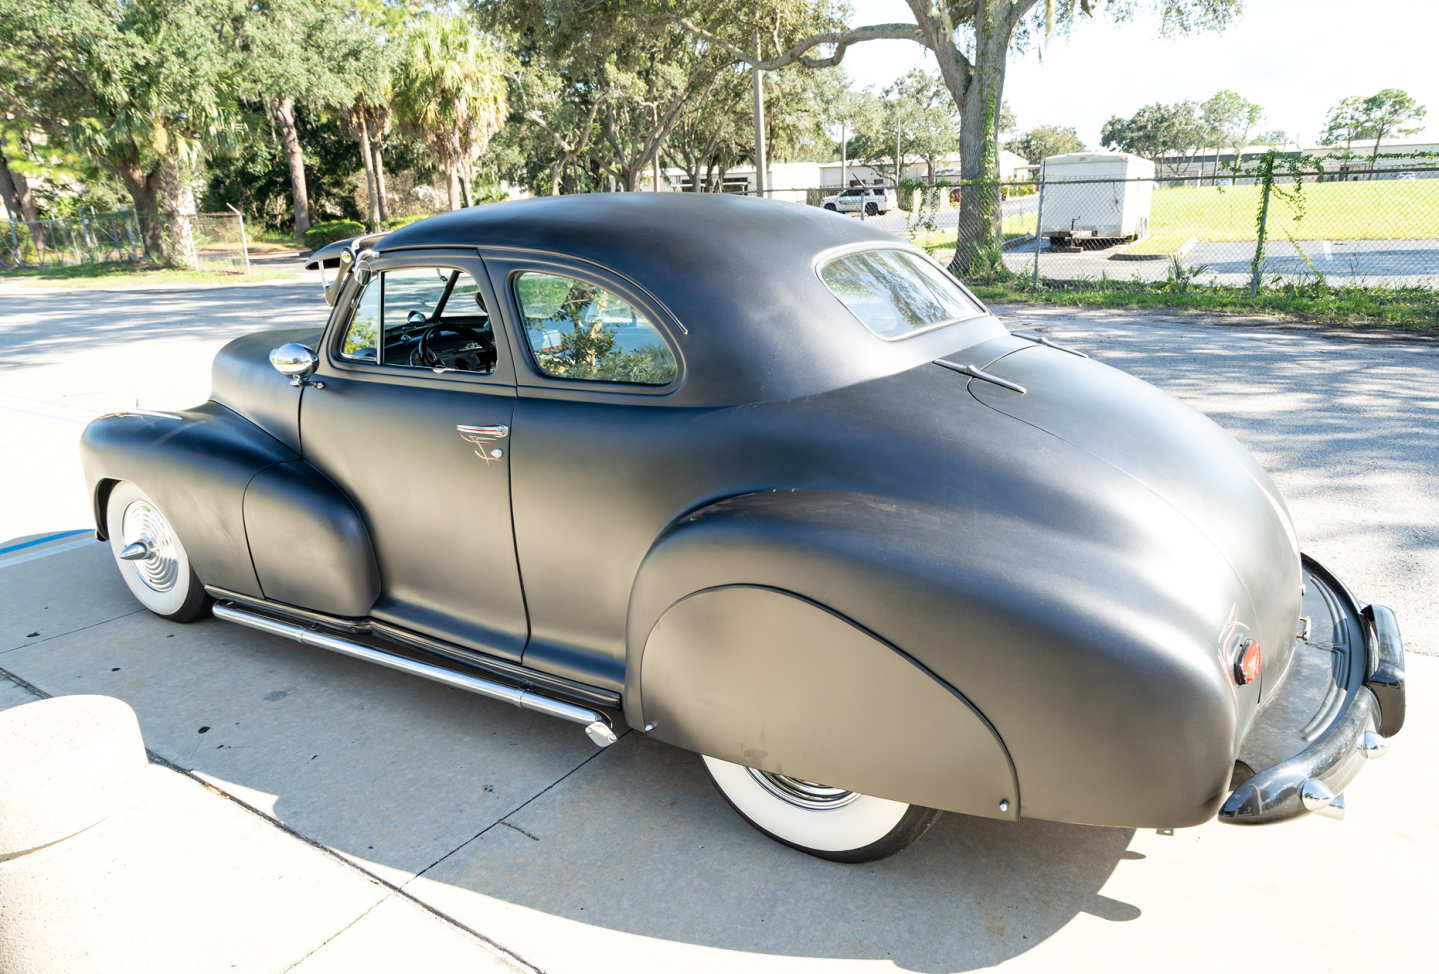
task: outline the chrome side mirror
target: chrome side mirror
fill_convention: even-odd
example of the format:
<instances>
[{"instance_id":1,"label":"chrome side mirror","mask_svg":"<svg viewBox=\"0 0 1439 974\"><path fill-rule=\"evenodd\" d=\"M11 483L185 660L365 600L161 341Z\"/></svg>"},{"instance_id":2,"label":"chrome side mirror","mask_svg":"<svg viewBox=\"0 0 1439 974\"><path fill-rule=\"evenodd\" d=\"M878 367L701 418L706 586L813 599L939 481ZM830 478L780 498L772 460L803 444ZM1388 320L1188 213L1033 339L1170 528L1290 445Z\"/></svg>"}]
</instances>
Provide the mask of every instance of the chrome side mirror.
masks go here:
<instances>
[{"instance_id":1,"label":"chrome side mirror","mask_svg":"<svg viewBox=\"0 0 1439 974\"><path fill-rule=\"evenodd\" d=\"M281 374L289 378L291 386L314 385L317 389L323 386L318 382L311 382L310 377L317 368L318 358L315 352L302 344L290 342L271 350L269 360L272 366Z\"/></svg>"},{"instance_id":2,"label":"chrome side mirror","mask_svg":"<svg viewBox=\"0 0 1439 974\"><path fill-rule=\"evenodd\" d=\"M411 326L417 326L427 324L429 320L423 312L416 310L411 310L407 316L407 324Z\"/></svg>"}]
</instances>

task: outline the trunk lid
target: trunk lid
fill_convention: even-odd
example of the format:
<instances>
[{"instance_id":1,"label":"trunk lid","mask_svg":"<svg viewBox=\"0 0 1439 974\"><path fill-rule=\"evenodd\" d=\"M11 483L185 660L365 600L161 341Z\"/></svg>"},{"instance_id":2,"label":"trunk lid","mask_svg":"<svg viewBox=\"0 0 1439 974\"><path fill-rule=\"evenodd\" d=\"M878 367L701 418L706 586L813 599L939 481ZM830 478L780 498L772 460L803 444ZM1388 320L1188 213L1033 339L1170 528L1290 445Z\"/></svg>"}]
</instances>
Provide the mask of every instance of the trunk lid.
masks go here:
<instances>
[{"instance_id":1,"label":"trunk lid","mask_svg":"<svg viewBox=\"0 0 1439 974\"><path fill-rule=\"evenodd\" d=\"M1299 546L1287 508L1269 476L1244 447L1207 417L1143 381L1079 355L1051 347L1027 344L983 366L984 372L1025 389L1023 393L983 379L968 378L969 393L985 406L1046 432L1132 478L1167 503L1210 540L1231 567L1250 597L1254 617L1240 620L1263 645L1265 691L1277 685L1289 662L1296 631L1301 587Z\"/></svg>"}]
</instances>

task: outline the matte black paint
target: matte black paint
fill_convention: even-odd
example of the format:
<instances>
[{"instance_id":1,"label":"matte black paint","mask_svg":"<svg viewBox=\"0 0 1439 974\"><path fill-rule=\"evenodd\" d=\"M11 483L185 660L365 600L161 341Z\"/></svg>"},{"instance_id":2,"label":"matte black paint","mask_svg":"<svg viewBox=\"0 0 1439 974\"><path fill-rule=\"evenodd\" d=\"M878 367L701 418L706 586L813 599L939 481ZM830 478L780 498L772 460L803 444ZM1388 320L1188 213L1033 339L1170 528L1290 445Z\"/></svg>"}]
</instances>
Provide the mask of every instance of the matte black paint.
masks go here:
<instances>
[{"instance_id":1,"label":"matte black paint","mask_svg":"<svg viewBox=\"0 0 1439 974\"><path fill-rule=\"evenodd\" d=\"M380 594L380 577L368 528L348 499L309 464L298 460L273 465L257 472L244 492L244 519L250 551L261 592L266 599L333 615L355 617L368 616Z\"/></svg>"},{"instance_id":2,"label":"matte black paint","mask_svg":"<svg viewBox=\"0 0 1439 974\"><path fill-rule=\"evenodd\" d=\"M399 638L451 647L622 697L626 720L682 746L888 797L1000 817L1025 816L1119 826L1188 826L1215 814L1259 703L1281 692L1299 604L1299 553L1283 502L1254 461L1214 425L1145 385L1083 358L1012 335L987 314L898 341L878 340L819 282L815 264L850 247L907 246L857 221L803 207L705 194L625 194L547 199L480 207L419 222L380 239L358 275L408 263L465 267L481 281L500 354L493 377L349 364L333 355L360 284L345 283L322 341L316 387L290 388L264 357L289 333L256 335L229 345L216 362L216 395L250 420L210 403L171 426L131 419L99 420L85 433L86 474L99 491L107 478L133 479L167 508L207 584L347 616ZM510 280L526 268L588 276L632 301L659 327L681 366L675 383L660 390L572 382L539 374L519 333ZM1267 665L1260 683L1234 688L1227 641L1247 630L1262 638ZM456 424L510 426L502 460L486 459L455 433ZM292 531L307 533L302 579L271 549ZM939 357L1025 386L1024 396L932 363ZM254 577L240 519L256 518Z\"/></svg>"},{"instance_id":3,"label":"matte black paint","mask_svg":"<svg viewBox=\"0 0 1439 974\"><path fill-rule=\"evenodd\" d=\"M313 348L321 335L313 329L289 329L253 333L231 341L216 355L212 369L212 401L228 407L298 454L301 448L299 437L299 409L301 390L273 368L255 368L257 360L268 365L268 354L273 349L288 342L295 342Z\"/></svg>"},{"instance_id":4,"label":"matte black paint","mask_svg":"<svg viewBox=\"0 0 1439 974\"><path fill-rule=\"evenodd\" d=\"M150 414L124 413L100 418L88 424L81 437L81 457L87 480L97 497L115 481L131 481L158 503L181 538L196 573L207 583L258 597L261 593L251 560L243 519L244 491L255 474L270 465L297 459L295 452L228 408L212 402L177 413L178 420ZM96 523L101 538L108 536L102 514Z\"/></svg>"},{"instance_id":5,"label":"matte black paint","mask_svg":"<svg viewBox=\"0 0 1439 974\"><path fill-rule=\"evenodd\" d=\"M990 726L959 694L903 653L815 603L772 589L738 585L705 590L683 598L665 613L647 638L640 683L649 691L646 719L654 721L666 741L735 762L816 780L844 780L850 788L872 795L905 794L916 804L1015 820L1020 814L1019 790L1007 752Z\"/></svg>"}]
</instances>

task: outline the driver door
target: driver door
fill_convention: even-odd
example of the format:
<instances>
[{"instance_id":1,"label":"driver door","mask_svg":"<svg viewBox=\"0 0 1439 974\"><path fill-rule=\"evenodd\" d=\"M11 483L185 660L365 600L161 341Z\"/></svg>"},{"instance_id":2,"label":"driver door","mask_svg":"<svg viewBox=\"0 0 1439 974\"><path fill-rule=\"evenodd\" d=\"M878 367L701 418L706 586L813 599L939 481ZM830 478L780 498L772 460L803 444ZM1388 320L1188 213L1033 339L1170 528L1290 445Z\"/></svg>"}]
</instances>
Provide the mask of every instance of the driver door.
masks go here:
<instances>
[{"instance_id":1,"label":"driver door","mask_svg":"<svg viewBox=\"0 0 1439 974\"><path fill-rule=\"evenodd\" d=\"M481 261L472 251L420 251L366 261L326 331L314 385L305 387L299 411L303 457L345 491L371 529L383 590L370 615L377 621L518 662L529 634L515 551L510 505L508 453L515 398L514 368L498 317L491 325L488 310L495 305Z\"/></svg>"}]
</instances>

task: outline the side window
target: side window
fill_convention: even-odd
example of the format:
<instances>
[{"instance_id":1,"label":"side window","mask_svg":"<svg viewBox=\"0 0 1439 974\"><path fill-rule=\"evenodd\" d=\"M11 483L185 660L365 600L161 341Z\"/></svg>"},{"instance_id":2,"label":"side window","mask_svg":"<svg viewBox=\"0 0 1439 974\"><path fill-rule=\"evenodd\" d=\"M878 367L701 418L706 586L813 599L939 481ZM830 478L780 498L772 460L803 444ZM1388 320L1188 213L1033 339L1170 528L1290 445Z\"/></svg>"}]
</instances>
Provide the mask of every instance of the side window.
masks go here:
<instances>
[{"instance_id":1,"label":"side window","mask_svg":"<svg viewBox=\"0 0 1439 974\"><path fill-rule=\"evenodd\" d=\"M377 361L380 314L380 298L381 288L379 278L374 276L366 285L353 313L340 350L343 357L372 362Z\"/></svg>"},{"instance_id":2,"label":"side window","mask_svg":"<svg viewBox=\"0 0 1439 974\"><path fill-rule=\"evenodd\" d=\"M664 386L676 378L676 359L654 325L636 307L599 285L562 275L528 271L515 276L513 287L523 322L523 331L540 371L556 378Z\"/></svg>"},{"instance_id":3,"label":"side window","mask_svg":"<svg viewBox=\"0 0 1439 974\"><path fill-rule=\"evenodd\" d=\"M496 361L495 342L483 296L473 278L463 270L439 265L389 269L372 277L358 301L339 352L344 357L392 367L438 369L492 374Z\"/></svg>"}]
</instances>

